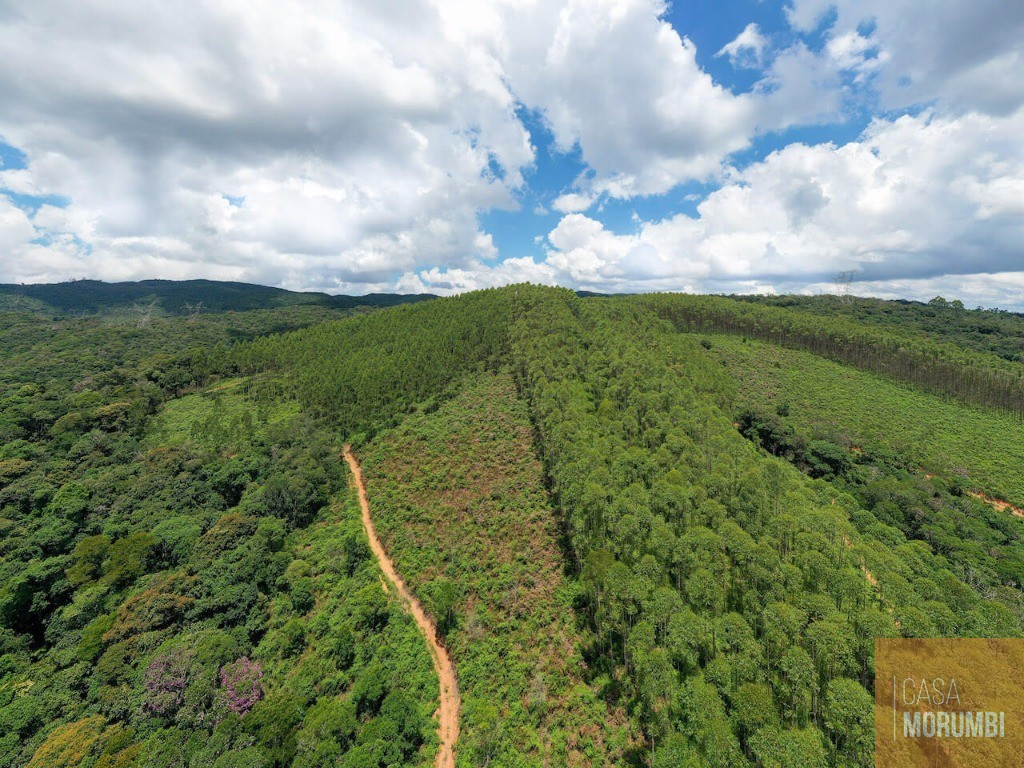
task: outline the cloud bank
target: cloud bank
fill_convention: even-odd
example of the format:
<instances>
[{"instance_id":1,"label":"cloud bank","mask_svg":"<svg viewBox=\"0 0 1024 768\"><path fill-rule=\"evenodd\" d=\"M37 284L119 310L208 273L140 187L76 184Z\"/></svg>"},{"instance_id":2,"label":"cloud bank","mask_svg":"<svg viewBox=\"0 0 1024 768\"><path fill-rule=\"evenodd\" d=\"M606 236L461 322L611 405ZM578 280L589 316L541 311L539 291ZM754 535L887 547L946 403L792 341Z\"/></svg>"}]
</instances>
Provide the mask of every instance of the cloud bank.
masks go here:
<instances>
[{"instance_id":1,"label":"cloud bank","mask_svg":"<svg viewBox=\"0 0 1024 768\"><path fill-rule=\"evenodd\" d=\"M839 270L857 270L860 291L923 298L944 291L972 303L1022 307L1024 218L1024 6L1014 0L933 3L869 0L795 0L787 7L785 35L748 22L723 48L701 52L658 0L402 0L398 3L216 0L192 8L49 0L1 9L0 140L12 148L0 171L0 281L211 277L338 292L401 290L451 292L524 280L603 290L821 291ZM550 209L559 214L532 249L506 249L482 221L498 209L535 228ZM864 114L873 116L855 140L789 136L793 127L844 124ZM537 172L540 151L575 158L580 170L571 183L552 186ZM625 228L611 224L604 207L654 200L662 211ZM753 88L734 88L710 75L702 55L755 75ZM682 185L697 181L707 189L696 208L671 205ZM543 148L525 113L540 119L552 145ZM546 203L523 207L528 192Z\"/></svg>"}]
</instances>

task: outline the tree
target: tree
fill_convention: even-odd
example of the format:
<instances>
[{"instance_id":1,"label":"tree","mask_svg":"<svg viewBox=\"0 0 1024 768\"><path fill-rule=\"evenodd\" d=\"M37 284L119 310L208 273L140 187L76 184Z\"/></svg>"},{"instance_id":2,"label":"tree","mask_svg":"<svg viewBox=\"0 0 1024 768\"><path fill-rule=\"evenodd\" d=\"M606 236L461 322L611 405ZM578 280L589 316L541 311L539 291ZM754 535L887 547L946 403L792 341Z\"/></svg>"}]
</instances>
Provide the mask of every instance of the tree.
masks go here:
<instances>
[{"instance_id":1,"label":"tree","mask_svg":"<svg viewBox=\"0 0 1024 768\"><path fill-rule=\"evenodd\" d=\"M146 690L145 707L151 712L159 716L171 715L180 707L184 699L185 690L189 682L189 674L194 655L186 652L159 654L149 665L145 674L145 686Z\"/></svg>"},{"instance_id":2,"label":"tree","mask_svg":"<svg viewBox=\"0 0 1024 768\"><path fill-rule=\"evenodd\" d=\"M116 540L109 546L109 553L104 580L118 588L129 584L148 571L158 541L155 536L147 532L138 532Z\"/></svg>"},{"instance_id":3,"label":"tree","mask_svg":"<svg viewBox=\"0 0 1024 768\"><path fill-rule=\"evenodd\" d=\"M28 764L28 768L72 768L81 764L101 737L104 731L105 719L101 716L91 716L80 720L60 725L49 733L46 739L36 750Z\"/></svg>"},{"instance_id":4,"label":"tree","mask_svg":"<svg viewBox=\"0 0 1024 768\"><path fill-rule=\"evenodd\" d=\"M725 594L725 585L712 572L705 568L701 568L694 572L686 581L686 589L690 603L700 611L716 617L723 611Z\"/></svg>"},{"instance_id":5,"label":"tree","mask_svg":"<svg viewBox=\"0 0 1024 768\"><path fill-rule=\"evenodd\" d=\"M677 686L676 674L663 648L655 647L641 651L635 659L636 675L639 681L639 697L644 717L651 740L652 754L657 743L667 733L669 722L669 706Z\"/></svg>"},{"instance_id":6,"label":"tree","mask_svg":"<svg viewBox=\"0 0 1024 768\"><path fill-rule=\"evenodd\" d=\"M673 704L673 711L683 723L682 732L698 744L701 753L709 765L724 768L742 764L742 751L730 727L721 698L715 689L700 677L690 678L679 692Z\"/></svg>"},{"instance_id":7,"label":"tree","mask_svg":"<svg viewBox=\"0 0 1024 768\"><path fill-rule=\"evenodd\" d=\"M776 667L785 651L798 642L807 621L807 616L806 612L788 603L777 601L768 605L763 612L763 642L767 661L770 667Z\"/></svg>"},{"instance_id":8,"label":"tree","mask_svg":"<svg viewBox=\"0 0 1024 768\"><path fill-rule=\"evenodd\" d=\"M256 737L257 742L267 753L273 764L288 765L294 756L296 748L296 733L302 721L305 709L301 698L286 690L279 690L253 703L249 712L244 718L245 730ZM252 701L252 696L242 697L247 701Z\"/></svg>"},{"instance_id":9,"label":"tree","mask_svg":"<svg viewBox=\"0 0 1024 768\"><path fill-rule=\"evenodd\" d=\"M874 702L872 697L857 681L847 678L838 678L828 683L823 704L823 722L838 750L848 757L852 764L868 766L872 763L872 750L874 741Z\"/></svg>"},{"instance_id":10,"label":"tree","mask_svg":"<svg viewBox=\"0 0 1024 768\"><path fill-rule=\"evenodd\" d=\"M811 708L816 675L812 659L803 648L796 646L788 649L782 656L779 663L779 675L777 685L784 701L788 702L788 721L795 724L805 724Z\"/></svg>"},{"instance_id":11,"label":"tree","mask_svg":"<svg viewBox=\"0 0 1024 768\"><path fill-rule=\"evenodd\" d=\"M770 727L761 729L751 739L751 748L759 764L767 768L828 768L828 756L821 733L813 725L805 728L778 731Z\"/></svg>"},{"instance_id":12,"label":"tree","mask_svg":"<svg viewBox=\"0 0 1024 768\"><path fill-rule=\"evenodd\" d=\"M675 668L684 674L689 674L711 655L712 625L706 618L698 616L687 606L680 611L672 615L669 621L664 645Z\"/></svg>"},{"instance_id":13,"label":"tree","mask_svg":"<svg viewBox=\"0 0 1024 768\"><path fill-rule=\"evenodd\" d=\"M233 662L222 667L219 674L223 704L230 711L244 717L263 696L262 678L263 674L261 666L244 655Z\"/></svg>"},{"instance_id":14,"label":"tree","mask_svg":"<svg viewBox=\"0 0 1024 768\"><path fill-rule=\"evenodd\" d=\"M429 584L426 590L432 615L437 623L438 632L444 637L455 628L458 619L456 610L460 599L460 591L456 583L447 577L440 577Z\"/></svg>"},{"instance_id":15,"label":"tree","mask_svg":"<svg viewBox=\"0 0 1024 768\"><path fill-rule=\"evenodd\" d=\"M777 727L779 722L771 690L768 686L756 683L745 683L737 688L733 697L731 716L737 733L744 739L748 739L753 733L766 726Z\"/></svg>"},{"instance_id":16,"label":"tree","mask_svg":"<svg viewBox=\"0 0 1024 768\"><path fill-rule=\"evenodd\" d=\"M75 547L72 553L72 565L67 569L66 573L69 583L77 587L97 580L101 574L103 564L110 548L111 538L105 535L97 535L84 538Z\"/></svg>"},{"instance_id":17,"label":"tree","mask_svg":"<svg viewBox=\"0 0 1024 768\"><path fill-rule=\"evenodd\" d=\"M671 732L656 750L652 762L652 768L700 768L704 764L697 751L683 735Z\"/></svg>"}]
</instances>

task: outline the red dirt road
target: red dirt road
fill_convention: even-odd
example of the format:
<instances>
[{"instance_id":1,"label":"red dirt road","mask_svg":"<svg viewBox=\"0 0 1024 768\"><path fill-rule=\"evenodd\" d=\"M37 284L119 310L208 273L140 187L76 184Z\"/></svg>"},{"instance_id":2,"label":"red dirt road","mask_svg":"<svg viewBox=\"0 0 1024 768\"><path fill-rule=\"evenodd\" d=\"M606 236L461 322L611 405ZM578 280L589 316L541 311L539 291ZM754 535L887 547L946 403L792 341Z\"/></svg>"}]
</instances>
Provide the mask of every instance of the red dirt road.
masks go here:
<instances>
[{"instance_id":1,"label":"red dirt road","mask_svg":"<svg viewBox=\"0 0 1024 768\"><path fill-rule=\"evenodd\" d=\"M459 722L461 702L454 665L447 651L438 641L438 634L435 624L409 590L379 540L371 517L368 499L360 467L350 447L346 444L342 454L353 475L358 492L363 524L372 550L388 582L392 585L427 642L440 683L440 705L437 713L439 748L435 762L436 768L455 768L454 751L459 735Z\"/></svg>"}]
</instances>

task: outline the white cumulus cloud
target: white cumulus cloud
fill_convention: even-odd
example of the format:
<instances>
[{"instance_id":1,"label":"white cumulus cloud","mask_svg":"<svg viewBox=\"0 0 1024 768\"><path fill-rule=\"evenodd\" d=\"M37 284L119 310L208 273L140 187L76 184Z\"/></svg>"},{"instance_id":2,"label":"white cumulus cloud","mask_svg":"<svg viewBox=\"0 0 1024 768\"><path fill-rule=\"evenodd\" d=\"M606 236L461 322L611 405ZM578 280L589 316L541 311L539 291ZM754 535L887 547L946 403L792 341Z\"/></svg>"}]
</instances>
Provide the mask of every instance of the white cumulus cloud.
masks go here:
<instances>
[{"instance_id":1,"label":"white cumulus cloud","mask_svg":"<svg viewBox=\"0 0 1024 768\"><path fill-rule=\"evenodd\" d=\"M715 176L726 156L747 146L758 122L753 97L735 94L715 82L697 63L695 46L662 17L666 5L660 0L570 0L564 3L509 4L505 17L505 50L502 57L512 88L525 103L542 111L561 149L578 147L595 176L587 182L586 193L606 193L616 198L663 193L685 180Z\"/></svg>"},{"instance_id":2,"label":"white cumulus cloud","mask_svg":"<svg viewBox=\"0 0 1024 768\"><path fill-rule=\"evenodd\" d=\"M762 64L764 53L768 45L768 41L762 33L757 23L749 23L737 37L722 47L716 55L728 57L736 67L755 68Z\"/></svg>"},{"instance_id":3,"label":"white cumulus cloud","mask_svg":"<svg viewBox=\"0 0 1024 768\"><path fill-rule=\"evenodd\" d=\"M364 2L212 2L196 6L134 5L56 1L22 5L0 20L0 47L8 64L0 70L0 137L28 153L28 169L0 171L0 187L22 194L61 194L73 201L66 214L37 215L36 226L79 236L90 245L69 260L66 252L20 243L0 259L0 279L20 280L43 274L51 277L225 276L296 287L352 289L385 283L412 267L493 257L493 243L479 230L477 212L490 207L510 207L534 152L498 63L481 47L448 37L434 5L414 0L399 5Z\"/></svg>"},{"instance_id":4,"label":"white cumulus cloud","mask_svg":"<svg viewBox=\"0 0 1024 768\"><path fill-rule=\"evenodd\" d=\"M73 278L211 277L347 292L394 289L451 292L523 279L595 289L818 290L839 270L856 269L863 287L912 295L959 283L979 302L1010 302L1022 268L1024 205L1024 4L1016 0L792 0L787 11L792 33L768 35L754 22L716 53L739 67L758 66L761 79L745 93L731 90L702 69L694 41L669 23L665 0L402 0L390 4L363 0L218 0L186 5L17 0L0 10L0 138L27 154L28 167L0 169L0 281L35 281ZM605 222L605 208L636 198L667 193L694 179L713 184L693 216L671 213L617 233ZM791 144L753 162L738 153L790 126L844 121L866 109L879 116L857 140L843 144ZM502 253L482 214L521 206L563 217L531 250ZM545 123L558 150L582 161L567 189L534 189L536 148L522 117L527 112Z\"/></svg>"},{"instance_id":5,"label":"white cumulus cloud","mask_svg":"<svg viewBox=\"0 0 1024 768\"><path fill-rule=\"evenodd\" d=\"M829 285L838 271L855 270L861 287L889 285L929 285L940 280L972 287L972 299L989 305L1006 301L1006 291L987 290L997 284L987 277L968 284L949 275L1017 274L1024 266L1020 243L1024 241L1024 218L1018 193L1024 183L1024 112L1005 117L978 114L940 117L927 114L874 123L858 140L842 146L793 144L737 173L699 205L697 218L681 214L659 221L643 222L635 233L616 235L598 221L576 213L565 217L549 235L545 263L555 269L561 280L582 287L611 290L681 289L695 285L705 290L742 292L752 285L790 290ZM1024 303L1019 295L1012 305Z\"/></svg>"},{"instance_id":6,"label":"white cumulus cloud","mask_svg":"<svg viewBox=\"0 0 1024 768\"><path fill-rule=\"evenodd\" d=\"M1024 4L1017 0L900 0L793 0L788 12L790 23L803 32L819 28L832 10L836 18L827 31L833 56L853 61L870 46L876 48L883 61L876 83L884 108L899 109L911 104L941 100L946 106L963 111L979 111L1007 115L1024 105L1024 80L1019 76L1024 67Z\"/></svg>"}]
</instances>

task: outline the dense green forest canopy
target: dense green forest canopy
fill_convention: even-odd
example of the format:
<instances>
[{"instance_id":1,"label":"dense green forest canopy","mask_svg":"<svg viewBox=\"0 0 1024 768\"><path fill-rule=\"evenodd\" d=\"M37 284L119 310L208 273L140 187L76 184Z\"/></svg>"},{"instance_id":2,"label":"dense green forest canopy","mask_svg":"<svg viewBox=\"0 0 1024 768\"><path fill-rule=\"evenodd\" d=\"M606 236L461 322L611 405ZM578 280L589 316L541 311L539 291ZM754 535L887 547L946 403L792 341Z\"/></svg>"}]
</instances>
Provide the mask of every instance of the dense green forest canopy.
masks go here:
<instances>
[{"instance_id":1,"label":"dense green forest canopy","mask_svg":"<svg viewBox=\"0 0 1024 768\"><path fill-rule=\"evenodd\" d=\"M255 400L234 380L222 380L209 391L195 392L202 382L216 377L231 341L323 321L323 309L287 308L204 318L194 323L156 319L142 328L92 320L46 321L27 315L6 316L0 503L0 765L292 765L321 766L344 756L346 765L367 765L370 752L386 756L389 764L431 763L431 719L437 696L428 654L409 619L383 595L337 460L333 436L284 400Z\"/></svg>"},{"instance_id":2,"label":"dense green forest canopy","mask_svg":"<svg viewBox=\"0 0 1024 768\"><path fill-rule=\"evenodd\" d=\"M568 290L521 285L381 309L337 310L316 303L170 317L57 317L30 311L0 312L0 766L429 766L436 748L437 682L425 644L393 596L383 591L337 451L345 440L366 456L371 497L398 562L446 635L466 683L467 709L456 765L525 766L540 754L552 763L681 766L872 766L875 637L1020 636L1024 631L1024 521L992 500L1021 502L1022 470L996 455L999 446L1024 445L1019 364L997 346L973 350L963 329L945 333L882 306L861 312L693 296L582 297ZM574 733L568 750L546 740ZM934 440L913 431L923 420Z\"/></svg>"}]
</instances>

